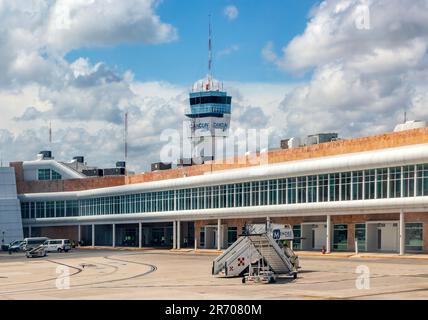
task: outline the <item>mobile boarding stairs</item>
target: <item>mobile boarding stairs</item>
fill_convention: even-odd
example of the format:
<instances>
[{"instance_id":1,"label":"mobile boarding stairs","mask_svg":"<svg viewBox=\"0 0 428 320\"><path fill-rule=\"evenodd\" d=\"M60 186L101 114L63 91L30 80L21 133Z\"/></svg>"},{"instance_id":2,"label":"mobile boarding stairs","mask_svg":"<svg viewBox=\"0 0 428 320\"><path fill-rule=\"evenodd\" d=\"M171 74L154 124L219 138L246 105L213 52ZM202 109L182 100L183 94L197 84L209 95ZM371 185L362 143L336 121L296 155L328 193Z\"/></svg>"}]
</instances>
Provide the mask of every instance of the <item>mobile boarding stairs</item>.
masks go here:
<instances>
[{"instance_id":1,"label":"mobile boarding stairs","mask_svg":"<svg viewBox=\"0 0 428 320\"><path fill-rule=\"evenodd\" d=\"M274 275L287 275L296 278L299 267L299 260L291 248L290 242L295 239L291 226L272 224L268 222L267 224L246 225L244 234L213 262L212 273L214 275L224 277L238 277L246 275L252 275L255 269L261 270L265 273L267 272Z\"/></svg>"}]
</instances>

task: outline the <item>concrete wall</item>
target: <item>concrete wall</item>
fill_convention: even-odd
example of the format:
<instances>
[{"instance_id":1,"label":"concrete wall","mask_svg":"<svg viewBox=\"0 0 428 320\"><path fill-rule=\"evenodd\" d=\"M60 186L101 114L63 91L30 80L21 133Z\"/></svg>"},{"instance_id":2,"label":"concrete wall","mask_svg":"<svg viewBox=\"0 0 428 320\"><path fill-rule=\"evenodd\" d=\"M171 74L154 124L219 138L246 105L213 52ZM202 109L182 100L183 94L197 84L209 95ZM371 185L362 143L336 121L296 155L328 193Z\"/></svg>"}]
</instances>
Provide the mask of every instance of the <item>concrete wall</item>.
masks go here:
<instances>
[{"instance_id":1,"label":"concrete wall","mask_svg":"<svg viewBox=\"0 0 428 320\"><path fill-rule=\"evenodd\" d=\"M0 244L7 244L15 240L23 240L23 229L21 215L20 203L17 197L17 193L15 181L15 173L13 168L0 168Z\"/></svg>"}]
</instances>

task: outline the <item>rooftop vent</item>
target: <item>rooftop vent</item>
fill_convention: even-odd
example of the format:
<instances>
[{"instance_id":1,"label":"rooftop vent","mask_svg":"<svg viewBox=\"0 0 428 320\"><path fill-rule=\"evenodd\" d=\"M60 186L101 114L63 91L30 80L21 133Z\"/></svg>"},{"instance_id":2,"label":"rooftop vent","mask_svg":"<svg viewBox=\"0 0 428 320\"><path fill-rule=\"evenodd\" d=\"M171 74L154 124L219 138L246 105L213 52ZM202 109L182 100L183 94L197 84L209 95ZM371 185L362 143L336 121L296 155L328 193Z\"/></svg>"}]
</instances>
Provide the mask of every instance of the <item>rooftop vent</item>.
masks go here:
<instances>
[{"instance_id":1,"label":"rooftop vent","mask_svg":"<svg viewBox=\"0 0 428 320\"><path fill-rule=\"evenodd\" d=\"M306 141L306 145L311 146L309 145L313 145L320 144L330 142L338 140L338 133L318 133L320 134L311 135L307 137Z\"/></svg>"},{"instance_id":2,"label":"rooftop vent","mask_svg":"<svg viewBox=\"0 0 428 320\"><path fill-rule=\"evenodd\" d=\"M116 162L116 168L126 168L126 162L124 161L120 161Z\"/></svg>"},{"instance_id":3,"label":"rooftop vent","mask_svg":"<svg viewBox=\"0 0 428 320\"><path fill-rule=\"evenodd\" d=\"M171 163L167 163L157 162L159 163L155 163L151 164L151 171L159 171L168 170L172 168L172 164Z\"/></svg>"},{"instance_id":4,"label":"rooftop vent","mask_svg":"<svg viewBox=\"0 0 428 320\"><path fill-rule=\"evenodd\" d=\"M53 159L52 156L52 152L50 151L40 151L37 156L37 159L40 160L49 160Z\"/></svg>"},{"instance_id":5,"label":"rooftop vent","mask_svg":"<svg viewBox=\"0 0 428 320\"><path fill-rule=\"evenodd\" d=\"M79 163L84 164L84 157L82 156L77 156L73 157L73 159L74 160Z\"/></svg>"}]
</instances>

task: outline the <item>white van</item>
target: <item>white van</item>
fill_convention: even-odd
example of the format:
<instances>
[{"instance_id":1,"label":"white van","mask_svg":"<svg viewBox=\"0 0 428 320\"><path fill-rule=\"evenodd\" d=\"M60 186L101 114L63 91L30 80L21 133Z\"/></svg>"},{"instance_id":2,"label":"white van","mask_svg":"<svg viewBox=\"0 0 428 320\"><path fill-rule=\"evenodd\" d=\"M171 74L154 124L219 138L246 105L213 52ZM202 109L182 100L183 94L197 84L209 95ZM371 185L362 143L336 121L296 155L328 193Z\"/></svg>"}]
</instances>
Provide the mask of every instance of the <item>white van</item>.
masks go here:
<instances>
[{"instance_id":1,"label":"white van","mask_svg":"<svg viewBox=\"0 0 428 320\"><path fill-rule=\"evenodd\" d=\"M32 238L26 238L23 240L22 247L23 251L28 251L37 247L44 244L48 239L47 237L36 237Z\"/></svg>"},{"instance_id":2,"label":"white van","mask_svg":"<svg viewBox=\"0 0 428 320\"><path fill-rule=\"evenodd\" d=\"M48 239L50 240L46 240L44 244L45 250L48 252L68 252L71 248L71 244L70 240L66 239Z\"/></svg>"}]
</instances>

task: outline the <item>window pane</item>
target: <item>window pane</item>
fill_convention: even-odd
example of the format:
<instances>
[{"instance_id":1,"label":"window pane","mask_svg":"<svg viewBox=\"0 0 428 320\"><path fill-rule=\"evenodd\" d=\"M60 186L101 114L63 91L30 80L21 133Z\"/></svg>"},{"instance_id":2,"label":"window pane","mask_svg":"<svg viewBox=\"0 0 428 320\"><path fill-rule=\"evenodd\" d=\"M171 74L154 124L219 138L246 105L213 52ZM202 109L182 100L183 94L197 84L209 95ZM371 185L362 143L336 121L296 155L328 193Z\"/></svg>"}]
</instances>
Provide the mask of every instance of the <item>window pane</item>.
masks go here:
<instances>
[{"instance_id":1,"label":"window pane","mask_svg":"<svg viewBox=\"0 0 428 320\"><path fill-rule=\"evenodd\" d=\"M364 172L365 176L365 182L364 180L365 186L365 192L364 199L367 200L375 199L375 170L368 170Z\"/></svg>"},{"instance_id":2,"label":"window pane","mask_svg":"<svg viewBox=\"0 0 428 320\"><path fill-rule=\"evenodd\" d=\"M61 180L62 178L62 176L58 173L55 171L53 170L51 171L52 175L52 180Z\"/></svg>"},{"instance_id":3,"label":"window pane","mask_svg":"<svg viewBox=\"0 0 428 320\"><path fill-rule=\"evenodd\" d=\"M38 180L50 180L51 178L50 173L50 169L38 169Z\"/></svg>"},{"instance_id":4,"label":"window pane","mask_svg":"<svg viewBox=\"0 0 428 320\"><path fill-rule=\"evenodd\" d=\"M421 223L406 223L405 237L406 239L405 240L406 250L413 251L422 251L423 249L423 224Z\"/></svg>"},{"instance_id":5,"label":"window pane","mask_svg":"<svg viewBox=\"0 0 428 320\"><path fill-rule=\"evenodd\" d=\"M301 226L300 224L298 225L294 225L293 228L294 239L293 242L293 250L300 250L301 248Z\"/></svg>"},{"instance_id":6,"label":"window pane","mask_svg":"<svg viewBox=\"0 0 428 320\"><path fill-rule=\"evenodd\" d=\"M388 192L387 194L388 188L388 171L387 167L382 169L378 169L377 172L377 198L380 199L384 199L388 197Z\"/></svg>"},{"instance_id":7,"label":"window pane","mask_svg":"<svg viewBox=\"0 0 428 320\"><path fill-rule=\"evenodd\" d=\"M252 206L258 206L260 202L259 192L260 190L259 186L259 182L252 182L251 185L251 192L252 202Z\"/></svg>"},{"instance_id":8,"label":"window pane","mask_svg":"<svg viewBox=\"0 0 428 320\"><path fill-rule=\"evenodd\" d=\"M45 203L43 202L36 202L36 218L44 218L45 216Z\"/></svg>"},{"instance_id":9,"label":"window pane","mask_svg":"<svg viewBox=\"0 0 428 320\"><path fill-rule=\"evenodd\" d=\"M338 173L334 173L336 174L330 174L330 201L339 201L340 193L339 194L340 188L340 174Z\"/></svg>"},{"instance_id":10,"label":"window pane","mask_svg":"<svg viewBox=\"0 0 428 320\"><path fill-rule=\"evenodd\" d=\"M363 200L363 172L361 171L356 171L358 172L353 172L352 183L353 183L352 200Z\"/></svg>"},{"instance_id":11,"label":"window pane","mask_svg":"<svg viewBox=\"0 0 428 320\"><path fill-rule=\"evenodd\" d=\"M351 173L349 172L345 173L342 173L341 176L341 200L343 201L347 201L351 200Z\"/></svg>"},{"instance_id":12,"label":"window pane","mask_svg":"<svg viewBox=\"0 0 428 320\"><path fill-rule=\"evenodd\" d=\"M309 176L308 179L308 201L309 203L313 203L317 201L317 176Z\"/></svg>"},{"instance_id":13,"label":"window pane","mask_svg":"<svg viewBox=\"0 0 428 320\"><path fill-rule=\"evenodd\" d=\"M55 217L55 202L51 201L50 202L46 202L46 218L51 218Z\"/></svg>"},{"instance_id":14,"label":"window pane","mask_svg":"<svg viewBox=\"0 0 428 320\"><path fill-rule=\"evenodd\" d=\"M397 198L401 197L401 167L396 167L394 168L390 168L390 178L389 176L390 182L390 198Z\"/></svg>"},{"instance_id":15,"label":"window pane","mask_svg":"<svg viewBox=\"0 0 428 320\"><path fill-rule=\"evenodd\" d=\"M347 240L348 240L347 234L348 232L348 226L345 224L341 224L339 225L334 225L333 231L333 249L341 251L347 250L348 246Z\"/></svg>"},{"instance_id":16,"label":"window pane","mask_svg":"<svg viewBox=\"0 0 428 320\"><path fill-rule=\"evenodd\" d=\"M296 191L297 183L296 178L291 178L287 179L287 190L288 204L295 204L297 199L297 189Z\"/></svg>"},{"instance_id":17,"label":"window pane","mask_svg":"<svg viewBox=\"0 0 428 320\"><path fill-rule=\"evenodd\" d=\"M287 179L280 179L278 182L278 189L279 187L278 194L278 198L279 196L278 203L281 204L286 204L286 200L287 196L286 194L287 190Z\"/></svg>"},{"instance_id":18,"label":"window pane","mask_svg":"<svg viewBox=\"0 0 428 320\"><path fill-rule=\"evenodd\" d=\"M428 194L428 164L423 164L425 165L418 165L417 168L417 196L427 196Z\"/></svg>"},{"instance_id":19,"label":"window pane","mask_svg":"<svg viewBox=\"0 0 428 320\"><path fill-rule=\"evenodd\" d=\"M306 193L307 183L307 177L299 177L297 180L297 202L300 203L306 203L307 201L306 197L307 191Z\"/></svg>"},{"instance_id":20,"label":"window pane","mask_svg":"<svg viewBox=\"0 0 428 320\"><path fill-rule=\"evenodd\" d=\"M328 175L320 175L319 178L319 186L318 190L319 196L319 201L322 202L328 202L328 190L329 182Z\"/></svg>"},{"instance_id":21,"label":"window pane","mask_svg":"<svg viewBox=\"0 0 428 320\"><path fill-rule=\"evenodd\" d=\"M359 250L364 251L366 250L365 242L366 240L366 225L364 224L356 224L355 227L355 240L357 241L358 247Z\"/></svg>"},{"instance_id":22,"label":"window pane","mask_svg":"<svg viewBox=\"0 0 428 320\"><path fill-rule=\"evenodd\" d=\"M261 181L260 184L260 205L267 205L268 201L268 182L266 181Z\"/></svg>"},{"instance_id":23,"label":"window pane","mask_svg":"<svg viewBox=\"0 0 428 320\"><path fill-rule=\"evenodd\" d=\"M403 185L403 197L412 197L414 196L415 182L415 166L405 166L403 169L403 180L404 178Z\"/></svg>"},{"instance_id":24,"label":"window pane","mask_svg":"<svg viewBox=\"0 0 428 320\"><path fill-rule=\"evenodd\" d=\"M229 227L228 230L228 244L229 246L233 244L233 243L237 241L237 228L235 227Z\"/></svg>"},{"instance_id":25,"label":"window pane","mask_svg":"<svg viewBox=\"0 0 428 320\"><path fill-rule=\"evenodd\" d=\"M236 200L235 206L238 207L242 207L243 205L243 185L241 184L236 184L235 186L236 198L235 202Z\"/></svg>"}]
</instances>

